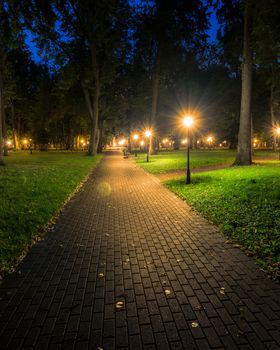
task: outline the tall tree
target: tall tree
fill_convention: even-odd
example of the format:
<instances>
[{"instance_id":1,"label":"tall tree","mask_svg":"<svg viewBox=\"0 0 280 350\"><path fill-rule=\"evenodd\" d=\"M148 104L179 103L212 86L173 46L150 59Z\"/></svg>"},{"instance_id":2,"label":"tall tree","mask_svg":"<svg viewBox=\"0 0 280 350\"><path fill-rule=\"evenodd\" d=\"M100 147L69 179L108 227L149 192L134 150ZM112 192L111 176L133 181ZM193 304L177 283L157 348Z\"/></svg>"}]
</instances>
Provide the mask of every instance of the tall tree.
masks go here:
<instances>
[{"instance_id":1,"label":"tall tree","mask_svg":"<svg viewBox=\"0 0 280 350\"><path fill-rule=\"evenodd\" d=\"M89 154L92 155L96 154L99 138L100 98L104 92L103 88L109 76L111 78L115 67L122 54L122 43L126 22L128 6L126 0L112 0L104 2L94 2L86 0L74 1L69 0L59 4L57 8L60 14L60 19L62 22L62 29L69 39L68 46L81 47L79 63L84 62L86 67L80 67L78 80L79 79L81 83L87 108L91 123Z\"/></svg>"},{"instance_id":2,"label":"tall tree","mask_svg":"<svg viewBox=\"0 0 280 350\"><path fill-rule=\"evenodd\" d=\"M252 8L249 0L245 1L244 18L243 45L242 78L241 103L239 128L238 139L237 154L235 162L236 165L249 165L252 163L251 138L252 122L251 111L252 89L252 54L251 41L252 19Z\"/></svg>"},{"instance_id":3,"label":"tall tree","mask_svg":"<svg viewBox=\"0 0 280 350\"><path fill-rule=\"evenodd\" d=\"M5 121L5 116L4 93L5 87L4 85L8 70L7 54L16 41L19 40L18 33L19 24L14 15L15 8L11 8L15 4L4 0L1 0L0 3L0 165L4 165L4 157L3 159L5 143L4 137Z\"/></svg>"}]
</instances>

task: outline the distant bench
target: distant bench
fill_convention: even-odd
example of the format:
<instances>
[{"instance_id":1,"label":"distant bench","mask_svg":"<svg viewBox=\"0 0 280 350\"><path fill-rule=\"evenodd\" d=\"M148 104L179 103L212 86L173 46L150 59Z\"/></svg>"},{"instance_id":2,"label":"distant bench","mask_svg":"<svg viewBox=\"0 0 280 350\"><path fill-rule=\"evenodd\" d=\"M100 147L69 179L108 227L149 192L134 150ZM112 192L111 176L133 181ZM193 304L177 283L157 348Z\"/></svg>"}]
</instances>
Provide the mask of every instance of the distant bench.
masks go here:
<instances>
[{"instance_id":1,"label":"distant bench","mask_svg":"<svg viewBox=\"0 0 280 350\"><path fill-rule=\"evenodd\" d=\"M129 158L129 157L131 154L129 151L123 150L123 158Z\"/></svg>"}]
</instances>

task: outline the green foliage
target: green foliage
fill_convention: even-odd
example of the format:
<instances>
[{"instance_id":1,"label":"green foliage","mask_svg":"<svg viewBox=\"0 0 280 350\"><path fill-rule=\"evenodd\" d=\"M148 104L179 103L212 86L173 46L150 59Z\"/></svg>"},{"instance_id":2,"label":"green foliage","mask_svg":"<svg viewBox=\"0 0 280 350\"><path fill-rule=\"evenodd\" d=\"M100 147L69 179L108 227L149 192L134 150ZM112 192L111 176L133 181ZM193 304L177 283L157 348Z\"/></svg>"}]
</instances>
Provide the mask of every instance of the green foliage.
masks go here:
<instances>
[{"instance_id":1,"label":"green foliage","mask_svg":"<svg viewBox=\"0 0 280 350\"><path fill-rule=\"evenodd\" d=\"M192 178L192 185L185 186L185 178L179 178L165 182L166 186L190 204L207 218L219 226L224 233L232 238L232 240L239 243L246 249L250 255L256 254L258 264L270 273L276 278L280 277L279 271L280 259L280 187L279 176L280 164L276 160L262 165L256 165L248 167L234 167L227 169L198 174L194 174Z\"/></svg>"},{"instance_id":2,"label":"green foliage","mask_svg":"<svg viewBox=\"0 0 280 350\"><path fill-rule=\"evenodd\" d=\"M0 168L0 190L1 194L0 209L0 272L4 273L12 270L18 259L22 254L30 245L34 239L39 239L38 234L53 216L61 207L63 203L87 174L93 169L101 158L101 156L93 157L87 157L80 153L60 153L56 152L40 153L33 152L33 156L22 152L11 154L7 160L7 166Z\"/></svg>"},{"instance_id":3,"label":"green foliage","mask_svg":"<svg viewBox=\"0 0 280 350\"><path fill-rule=\"evenodd\" d=\"M150 156L150 160L148 164L146 161L146 155L142 154L137 157L136 161L139 165L141 167L151 173L156 174L164 173L169 171L180 170L186 169L186 162L187 160L186 151L182 151L163 152ZM235 152L230 150L215 150L211 151L197 150L192 150L191 153L190 164L192 168L222 164L231 164L234 160Z\"/></svg>"}]
</instances>

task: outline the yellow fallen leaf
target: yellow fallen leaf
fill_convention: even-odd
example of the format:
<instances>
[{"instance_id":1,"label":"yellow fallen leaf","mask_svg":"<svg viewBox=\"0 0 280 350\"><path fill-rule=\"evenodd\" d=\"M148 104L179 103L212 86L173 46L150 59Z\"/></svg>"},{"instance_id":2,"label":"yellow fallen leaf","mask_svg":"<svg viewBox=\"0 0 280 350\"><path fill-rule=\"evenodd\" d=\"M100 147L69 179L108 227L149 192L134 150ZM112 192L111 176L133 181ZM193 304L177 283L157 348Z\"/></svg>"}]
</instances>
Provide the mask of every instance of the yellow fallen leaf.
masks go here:
<instances>
[{"instance_id":1,"label":"yellow fallen leaf","mask_svg":"<svg viewBox=\"0 0 280 350\"><path fill-rule=\"evenodd\" d=\"M124 306L124 302L123 301L120 301L116 302L116 308L119 309L123 308Z\"/></svg>"}]
</instances>

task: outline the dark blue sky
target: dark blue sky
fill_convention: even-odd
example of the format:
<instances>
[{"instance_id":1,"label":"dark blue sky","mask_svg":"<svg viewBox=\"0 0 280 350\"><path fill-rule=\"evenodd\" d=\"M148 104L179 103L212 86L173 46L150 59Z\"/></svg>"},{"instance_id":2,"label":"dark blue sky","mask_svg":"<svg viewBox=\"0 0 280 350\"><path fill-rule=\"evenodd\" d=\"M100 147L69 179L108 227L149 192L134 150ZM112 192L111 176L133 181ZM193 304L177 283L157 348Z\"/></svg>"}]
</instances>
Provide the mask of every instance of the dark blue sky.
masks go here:
<instances>
[{"instance_id":1,"label":"dark blue sky","mask_svg":"<svg viewBox=\"0 0 280 350\"><path fill-rule=\"evenodd\" d=\"M207 31L209 35L209 42L212 42L216 40L217 31L219 27L219 26L216 15L215 11L213 11L212 15L211 13L210 22L211 28Z\"/></svg>"}]
</instances>

